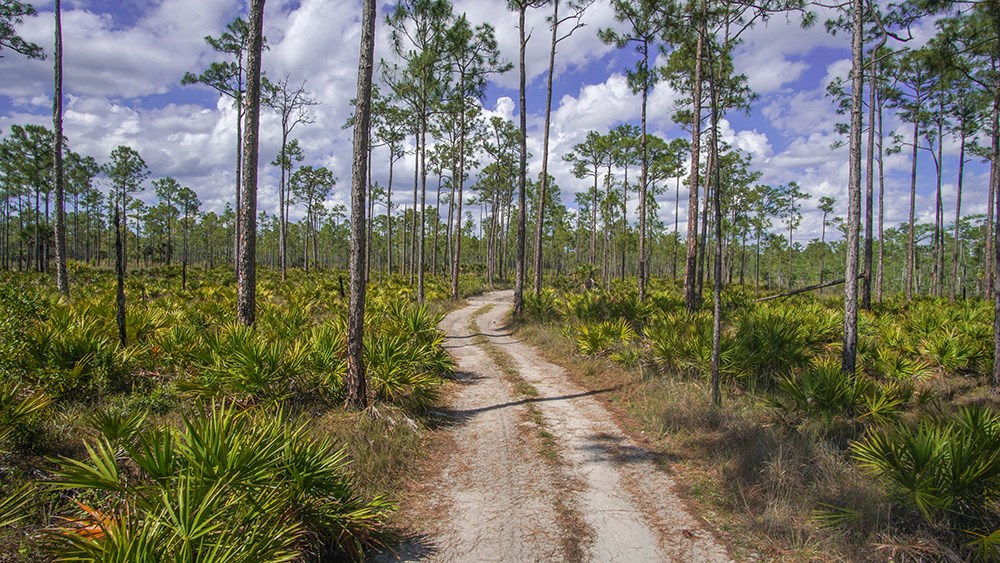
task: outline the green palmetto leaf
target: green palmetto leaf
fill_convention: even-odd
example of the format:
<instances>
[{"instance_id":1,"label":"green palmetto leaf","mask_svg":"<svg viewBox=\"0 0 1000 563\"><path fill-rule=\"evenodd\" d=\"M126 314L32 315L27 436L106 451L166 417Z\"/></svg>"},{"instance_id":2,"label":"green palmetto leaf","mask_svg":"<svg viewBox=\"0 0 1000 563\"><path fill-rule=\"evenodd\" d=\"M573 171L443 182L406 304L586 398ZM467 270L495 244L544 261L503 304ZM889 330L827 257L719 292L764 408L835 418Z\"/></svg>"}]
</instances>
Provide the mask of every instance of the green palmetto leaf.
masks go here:
<instances>
[{"instance_id":1,"label":"green palmetto leaf","mask_svg":"<svg viewBox=\"0 0 1000 563\"><path fill-rule=\"evenodd\" d=\"M84 417L86 422L92 427L97 430L112 444L122 444L130 441L139 433L146 418L147 413L141 411L128 413L109 409L99 408L90 412Z\"/></svg>"},{"instance_id":2,"label":"green palmetto leaf","mask_svg":"<svg viewBox=\"0 0 1000 563\"><path fill-rule=\"evenodd\" d=\"M34 497L35 492L31 486L25 485L10 493L0 494L0 529L15 523L27 517L29 514L25 509L30 504Z\"/></svg>"},{"instance_id":3,"label":"green palmetto leaf","mask_svg":"<svg viewBox=\"0 0 1000 563\"><path fill-rule=\"evenodd\" d=\"M820 508L816 510L812 513L812 518L821 525L825 527L837 527L852 522L857 521L861 515L858 511L850 508L837 506L825 503L820 503Z\"/></svg>"},{"instance_id":4,"label":"green palmetto leaf","mask_svg":"<svg viewBox=\"0 0 1000 563\"><path fill-rule=\"evenodd\" d=\"M173 433L168 430L157 430L140 435L135 445L127 448L131 458L151 479L158 480L166 479L174 475L179 465L179 461L176 453Z\"/></svg>"},{"instance_id":5,"label":"green palmetto leaf","mask_svg":"<svg viewBox=\"0 0 1000 563\"><path fill-rule=\"evenodd\" d=\"M1000 558L1000 528L988 534L983 534L973 531L967 531L966 533L973 538L968 544L973 549L980 560L987 561L995 561Z\"/></svg>"},{"instance_id":6,"label":"green palmetto leaf","mask_svg":"<svg viewBox=\"0 0 1000 563\"><path fill-rule=\"evenodd\" d=\"M162 490L160 499L163 510L163 524L171 529L177 541L181 544L180 553L184 555L193 555L191 545L206 536L216 531L226 523L216 518L225 500L223 488L218 482L208 483L198 478L187 475L178 479L169 487Z\"/></svg>"},{"instance_id":7,"label":"green palmetto leaf","mask_svg":"<svg viewBox=\"0 0 1000 563\"><path fill-rule=\"evenodd\" d=\"M28 393L25 397L18 383L0 382L0 453L4 452L4 446L19 425L24 423L34 415L44 410L51 403L51 399L43 393L39 392Z\"/></svg>"},{"instance_id":8,"label":"green palmetto leaf","mask_svg":"<svg viewBox=\"0 0 1000 563\"><path fill-rule=\"evenodd\" d=\"M56 478L47 483L57 489L71 489L75 488L90 489L121 493L125 493L125 486L121 478L115 454L115 447L103 437L95 441L93 448L89 442L84 444L88 454L89 463L69 458L60 458L52 461L62 464L60 468L52 471Z\"/></svg>"}]
</instances>

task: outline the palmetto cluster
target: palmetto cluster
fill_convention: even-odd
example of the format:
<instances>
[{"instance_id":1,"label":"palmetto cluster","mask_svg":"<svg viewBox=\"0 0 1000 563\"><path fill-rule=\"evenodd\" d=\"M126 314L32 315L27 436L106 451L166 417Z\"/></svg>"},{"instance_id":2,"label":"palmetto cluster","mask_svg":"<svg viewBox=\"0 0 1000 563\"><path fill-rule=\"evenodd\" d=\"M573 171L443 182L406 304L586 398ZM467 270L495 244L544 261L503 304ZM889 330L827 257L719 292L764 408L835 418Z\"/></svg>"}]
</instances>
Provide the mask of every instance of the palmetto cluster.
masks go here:
<instances>
[{"instance_id":1,"label":"palmetto cluster","mask_svg":"<svg viewBox=\"0 0 1000 563\"><path fill-rule=\"evenodd\" d=\"M310 416L337 411L344 400L346 310L337 279L329 274L291 275L286 283L267 273L261 278L257 322L253 328L230 321L236 303L229 273L192 271L185 290L171 270L136 272L127 282L131 299L125 319L129 345L123 348L116 337L113 279L108 274L77 267L73 302L62 301L32 277L5 279L0 340L5 341L0 404L0 538L12 531L43 538L48 555L65 560L159 561L165 559L209 561L276 561L345 556L358 558L380 539L392 502L376 493L362 495L343 444L315 438ZM453 365L437 326L441 315L413 303L416 294L393 279L370 289L364 348L372 398L412 414L430 404ZM50 460L37 470L8 472L6 462L26 467L37 454L47 454ZM448 289L434 279L428 285L428 296L441 299ZM44 437L56 427L74 435L67 438ZM88 437L83 449L78 447L80 433Z\"/></svg>"}]
</instances>

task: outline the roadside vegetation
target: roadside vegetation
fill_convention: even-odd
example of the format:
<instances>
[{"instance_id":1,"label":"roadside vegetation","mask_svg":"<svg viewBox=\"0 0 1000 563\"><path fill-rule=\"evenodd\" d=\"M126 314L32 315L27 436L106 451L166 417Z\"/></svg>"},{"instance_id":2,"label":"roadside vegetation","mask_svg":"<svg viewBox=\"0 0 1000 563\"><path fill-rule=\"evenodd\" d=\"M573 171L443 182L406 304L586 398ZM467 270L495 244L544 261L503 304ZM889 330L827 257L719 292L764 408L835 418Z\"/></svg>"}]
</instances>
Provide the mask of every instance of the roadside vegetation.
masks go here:
<instances>
[{"instance_id":1,"label":"roadside vegetation","mask_svg":"<svg viewBox=\"0 0 1000 563\"><path fill-rule=\"evenodd\" d=\"M760 303L738 286L726 290L722 345L723 407L712 406L709 376L712 352L712 304L687 314L681 289L666 283L653 283L647 302L640 301L634 284L580 291L580 280L565 276L551 289L525 299L529 320L519 331L579 376L591 389L605 389L635 434L650 437L663 449L690 494L742 552L770 559L917 560L994 560L1000 557L1000 404L989 386L992 369L992 310L987 302L920 299L911 302L887 301L861 313L858 370L845 375L840 367L842 311L837 299L803 295Z\"/></svg>"},{"instance_id":2,"label":"roadside vegetation","mask_svg":"<svg viewBox=\"0 0 1000 563\"><path fill-rule=\"evenodd\" d=\"M0 559L34 561L51 559L145 561L165 558L206 561L325 560L331 557L357 559L386 540L385 520L394 508L392 497L408 464L417 456L424 430L424 416L453 367L437 327L440 305L415 305L415 292L393 277L381 280L369 289L365 357L374 405L360 414L344 411L346 308L337 274L292 272L285 283L269 272L260 279L256 330L231 322L236 298L231 272L194 270L188 273L187 288L182 290L179 267L134 272L127 280L126 347L119 344L114 307L114 276L109 272L71 264L76 287L72 303L63 301L45 277L33 274L3 274L0 287ZM450 288L436 278L429 278L428 299L445 300ZM475 281L463 280L463 290L474 289Z\"/></svg>"}]
</instances>

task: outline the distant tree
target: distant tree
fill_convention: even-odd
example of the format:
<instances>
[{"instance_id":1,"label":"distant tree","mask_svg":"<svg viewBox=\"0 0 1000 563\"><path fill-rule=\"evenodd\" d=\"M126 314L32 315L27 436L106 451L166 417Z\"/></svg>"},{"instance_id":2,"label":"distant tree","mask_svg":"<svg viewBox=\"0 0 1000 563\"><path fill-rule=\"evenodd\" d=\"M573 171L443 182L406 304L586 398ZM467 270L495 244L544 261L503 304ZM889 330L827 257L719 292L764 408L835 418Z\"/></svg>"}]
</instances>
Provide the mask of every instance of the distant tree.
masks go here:
<instances>
[{"instance_id":1,"label":"distant tree","mask_svg":"<svg viewBox=\"0 0 1000 563\"><path fill-rule=\"evenodd\" d=\"M621 207L622 215L620 269L620 278L624 281L626 273L626 262L628 235L627 207L629 183L628 178L629 167L638 163L641 156L641 128L632 124L624 123L617 126L608 133L608 139L611 144L611 160L614 165L623 168Z\"/></svg>"},{"instance_id":2,"label":"distant tree","mask_svg":"<svg viewBox=\"0 0 1000 563\"><path fill-rule=\"evenodd\" d=\"M518 26L519 40L519 122L520 130L518 174L518 218L515 255L515 277L513 303L513 314L516 319L523 314L523 301L525 270L526 220L527 146L526 74L525 53L530 35L525 28L526 12L528 8L543 6L546 0L508 0L508 8L518 12L519 20Z\"/></svg>"},{"instance_id":3,"label":"distant tree","mask_svg":"<svg viewBox=\"0 0 1000 563\"><path fill-rule=\"evenodd\" d=\"M165 260L168 267L171 263L171 259L173 251L172 233L173 221L177 218L179 211L176 206L179 202L179 193L182 188L175 178L169 177L154 180L152 184L157 197L164 206L167 241L165 252Z\"/></svg>"},{"instance_id":4,"label":"distant tree","mask_svg":"<svg viewBox=\"0 0 1000 563\"><path fill-rule=\"evenodd\" d=\"M560 16L559 12L560 0L552 0L553 12L549 19L551 34L546 92L545 118L543 132L542 167L540 177L540 200L545 201L550 177L548 173L548 159L550 135L551 107L555 59L558 44L568 38L578 29L583 27L582 18L584 13L589 6L593 4L594 0L577 0L569 3L568 15ZM542 283L543 225L546 205L539 205L537 209L534 263L534 292L536 296L540 295Z\"/></svg>"},{"instance_id":5,"label":"distant tree","mask_svg":"<svg viewBox=\"0 0 1000 563\"><path fill-rule=\"evenodd\" d=\"M446 53L445 58L451 69L453 86L449 91L451 113L457 117L457 133L458 141L453 160L452 181L453 191L457 192L451 202L456 205L453 252L451 268L451 299L458 299L462 235L461 222L465 180L468 155L472 152L476 131L476 117L481 107L479 103L484 96L489 75L505 72L511 68L510 64L501 59L493 27L487 23L473 27L463 13L451 26L445 40ZM449 220L449 230L453 226Z\"/></svg>"},{"instance_id":6,"label":"distant tree","mask_svg":"<svg viewBox=\"0 0 1000 563\"><path fill-rule=\"evenodd\" d=\"M592 215L591 220L591 227L590 248L588 258L589 264L593 266L596 262L597 213L599 192L598 185L601 169L605 165L609 155L602 146L602 137L597 131L588 131L584 142L576 144L570 153L564 155L563 159L572 165L572 173L578 178L593 177L593 185L588 195L591 199L590 210Z\"/></svg>"},{"instance_id":7,"label":"distant tree","mask_svg":"<svg viewBox=\"0 0 1000 563\"><path fill-rule=\"evenodd\" d=\"M373 134L389 151L389 169L388 184L386 191L387 226L386 231L386 272L391 273L393 264L392 221L392 192L395 163L405 154L404 143L407 133L412 127L410 120L410 112L396 103L394 99L381 97L377 98L373 95L371 112ZM404 264L401 259L400 265ZM373 85L373 94L375 89Z\"/></svg>"},{"instance_id":8,"label":"distant tree","mask_svg":"<svg viewBox=\"0 0 1000 563\"><path fill-rule=\"evenodd\" d=\"M15 28L22 22L25 16L33 16L37 14L36 9L29 3L18 0L4 0L0 5L0 53L6 48L32 59L45 59L44 49L36 44L26 41L18 35ZM57 14L60 7L57 6Z\"/></svg>"},{"instance_id":9,"label":"distant tree","mask_svg":"<svg viewBox=\"0 0 1000 563\"><path fill-rule=\"evenodd\" d=\"M187 268L189 263L188 244L191 227L193 218L197 215L200 203L196 193L188 187L181 187L176 194L176 199L183 216L182 266L182 289L186 289Z\"/></svg>"},{"instance_id":10,"label":"distant tree","mask_svg":"<svg viewBox=\"0 0 1000 563\"><path fill-rule=\"evenodd\" d=\"M915 242L914 234L918 151L921 147L920 136L928 121L926 105L929 93L935 82L935 77L930 67L926 51L910 51L902 55L895 77L896 81L890 93L890 104L899 110L900 117L906 122L912 125L912 132L909 144L911 148L911 170L909 216L908 224L910 232L908 236L906 269L905 273L905 295L907 300L912 299L914 290Z\"/></svg>"},{"instance_id":11,"label":"distant tree","mask_svg":"<svg viewBox=\"0 0 1000 563\"><path fill-rule=\"evenodd\" d=\"M386 76L395 95L406 102L413 111L416 126L419 190L420 198L419 209L417 203L418 186L415 182L414 197L414 219L420 224L414 223L414 232L419 228L418 258L416 266L418 301L423 302L425 295L424 275L425 271L426 205L426 179L427 175L426 156L426 140L431 114L444 89L443 63L445 34L452 16L452 4L447 0L407 0L397 4L394 10L386 19L390 27L390 39L394 52L405 64L403 68L393 67Z\"/></svg>"},{"instance_id":12,"label":"distant tree","mask_svg":"<svg viewBox=\"0 0 1000 563\"><path fill-rule=\"evenodd\" d=\"M825 241L825 232L827 224L827 216L834 211L835 199L829 196L822 196L819 200L818 208L822 211L821 240L820 270L819 277L819 283L822 284L824 280L825 269L824 264L827 247Z\"/></svg>"},{"instance_id":13,"label":"distant tree","mask_svg":"<svg viewBox=\"0 0 1000 563\"><path fill-rule=\"evenodd\" d=\"M788 229L788 288L792 289L793 279L793 237L794 231L801 222L801 200L811 197L808 193L802 191L795 181L779 187L777 193L778 213Z\"/></svg>"},{"instance_id":14,"label":"distant tree","mask_svg":"<svg viewBox=\"0 0 1000 563\"><path fill-rule=\"evenodd\" d=\"M127 210L133 198L131 194L137 193L143 189L142 185L149 175L148 167L139 153L134 149L128 146L120 145L113 150L110 155L110 161L103 166L103 170L110 180L115 194L109 204L120 211L120 217L123 236L121 241L123 256L127 256L127 237L123 235L128 233L128 215ZM127 259L123 263L123 269L127 269Z\"/></svg>"},{"instance_id":15,"label":"distant tree","mask_svg":"<svg viewBox=\"0 0 1000 563\"><path fill-rule=\"evenodd\" d=\"M226 30L218 37L205 36L204 40L218 53L228 56L230 60L212 62L199 76L187 71L182 78L181 85L203 84L217 91L220 95L233 99L237 111L235 179L236 208L241 209L242 164L244 136L243 132L245 104L244 99L247 93L250 40L250 28L246 19L238 18L227 25ZM241 233L241 222L237 217L234 240L238 243ZM262 49L266 47L266 39L262 37Z\"/></svg>"},{"instance_id":16,"label":"distant tree","mask_svg":"<svg viewBox=\"0 0 1000 563\"><path fill-rule=\"evenodd\" d=\"M265 100L267 106L278 114L281 122L281 147L273 164L280 167L279 196L279 255L281 279L285 281L287 273L287 218L286 211L287 187L286 180L291 172L292 162L297 157L301 161L301 151L295 141L294 150L290 150L289 137L295 127L301 124L311 124L315 120L308 108L319 104L305 88L305 81L294 87L290 85L290 76L286 73L283 78L272 84L265 84Z\"/></svg>"},{"instance_id":17,"label":"distant tree","mask_svg":"<svg viewBox=\"0 0 1000 563\"><path fill-rule=\"evenodd\" d=\"M645 300L648 273L646 239L646 205L649 168L649 156L647 136L647 103L650 90L659 78L659 73L650 67L650 55L655 49L660 38L674 19L666 17L670 6L670 2L657 2L646 0L612 0L616 20L625 24L624 30L620 32L613 29L603 29L600 33L601 39L607 43L613 43L620 49L633 42L640 58L633 69L628 70L627 79L632 92L641 94L641 118L640 157L641 167L639 187L640 202L639 209L639 253L637 269L638 273L638 288L640 300Z\"/></svg>"},{"instance_id":18,"label":"distant tree","mask_svg":"<svg viewBox=\"0 0 1000 563\"><path fill-rule=\"evenodd\" d=\"M304 204L306 214L304 223L306 227L303 240L304 250L304 267L307 272L309 268L308 252L310 240L313 244L314 266L317 266L315 258L318 252L316 243L317 225L324 204L336 182L332 173L324 167L301 166L292 176L290 182L291 191L298 202Z\"/></svg>"}]
</instances>

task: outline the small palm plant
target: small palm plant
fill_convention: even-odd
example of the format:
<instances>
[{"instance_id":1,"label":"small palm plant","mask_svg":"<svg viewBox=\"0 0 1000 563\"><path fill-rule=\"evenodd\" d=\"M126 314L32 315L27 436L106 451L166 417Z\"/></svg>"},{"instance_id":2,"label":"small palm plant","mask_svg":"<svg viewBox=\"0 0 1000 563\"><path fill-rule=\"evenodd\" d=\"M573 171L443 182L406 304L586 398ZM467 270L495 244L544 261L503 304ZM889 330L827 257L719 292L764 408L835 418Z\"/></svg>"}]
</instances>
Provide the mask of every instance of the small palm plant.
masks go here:
<instances>
[{"instance_id":1,"label":"small palm plant","mask_svg":"<svg viewBox=\"0 0 1000 563\"><path fill-rule=\"evenodd\" d=\"M802 314L793 309L787 308L762 306L737 319L734 335L734 346L732 361L727 367L746 388L765 390L771 389L776 382L808 364L813 352L804 322Z\"/></svg>"},{"instance_id":2,"label":"small palm plant","mask_svg":"<svg viewBox=\"0 0 1000 563\"><path fill-rule=\"evenodd\" d=\"M51 401L46 395L38 392L27 392L15 383L0 381L0 457L7 455L11 443L19 428L47 409ZM29 513L24 509L34 499L34 494L30 486L25 485L13 491L6 491L0 485L0 530L25 518Z\"/></svg>"},{"instance_id":3,"label":"small palm plant","mask_svg":"<svg viewBox=\"0 0 1000 563\"><path fill-rule=\"evenodd\" d=\"M993 538L1000 515L997 508L1000 497L1000 414L985 406L964 406L954 417L924 420L914 427L901 424L871 428L863 438L851 444L852 453L861 465L881 476L889 483L898 498L914 508L930 525L943 526L954 532L964 531L987 559L995 560L1000 554Z\"/></svg>"},{"instance_id":4,"label":"small palm plant","mask_svg":"<svg viewBox=\"0 0 1000 563\"><path fill-rule=\"evenodd\" d=\"M61 518L62 524L52 529L49 548L58 560L143 561L171 560L224 562L293 561L308 553L332 555L339 552L359 559L367 548L378 543L383 520L392 507L382 496L366 502L355 495L344 452L327 440L312 439L303 425L293 425L281 411L240 411L230 405L213 406L209 413L185 417L182 430L142 430L134 442L124 444L124 456L115 455L116 448L103 436L87 444L88 460L60 459L49 486L75 494L91 491L86 497L99 499L90 505L77 500L75 514Z\"/></svg>"},{"instance_id":5,"label":"small palm plant","mask_svg":"<svg viewBox=\"0 0 1000 563\"><path fill-rule=\"evenodd\" d=\"M206 366L193 378L178 382L178 388L204 397L233 396L244 402L279 401L291 396L298 391L298 385L309 355L309 348L300 341L290 343L269 339L256 329L233 323L223 328L219 335L208 339L209 352Z\"/></svg>"}]
</instances>

